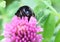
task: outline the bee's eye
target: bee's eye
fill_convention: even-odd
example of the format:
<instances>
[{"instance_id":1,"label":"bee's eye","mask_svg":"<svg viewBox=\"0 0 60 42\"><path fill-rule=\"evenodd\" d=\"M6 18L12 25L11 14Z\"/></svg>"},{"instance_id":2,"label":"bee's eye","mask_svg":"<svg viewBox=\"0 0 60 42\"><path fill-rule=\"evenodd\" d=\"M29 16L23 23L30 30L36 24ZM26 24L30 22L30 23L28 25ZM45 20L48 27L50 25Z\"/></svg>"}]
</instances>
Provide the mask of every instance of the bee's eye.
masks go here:
<instances>
[{"instance_id":1,"label":"bee's eye","mask_svg":"<svg viewBox=\"0 0 60 42\"><path fill-rule=\"evenodd\" d=\"M18 11L17 11L15 15L16 15L21 18L27 16L28 18L28 22L31 16L35 16L35 15L30 8L31 7L25 6L21 6L23 7L20 7Z\"/></svg>"}]
</instances>

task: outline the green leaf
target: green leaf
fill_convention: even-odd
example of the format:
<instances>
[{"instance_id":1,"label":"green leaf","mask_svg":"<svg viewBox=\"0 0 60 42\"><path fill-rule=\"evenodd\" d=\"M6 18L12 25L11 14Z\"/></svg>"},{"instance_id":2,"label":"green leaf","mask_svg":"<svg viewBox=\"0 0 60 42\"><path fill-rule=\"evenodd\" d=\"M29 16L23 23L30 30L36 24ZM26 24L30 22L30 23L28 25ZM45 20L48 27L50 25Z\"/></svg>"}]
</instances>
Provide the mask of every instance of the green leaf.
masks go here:
<instances>
[{"instance_id":1,"label":"green leaf","mask_svg":"<svg viewBox=\"0 0 60 42\"><path fill-rule=\"evenodd\" d=\"M36 8L35 6L34 11L36 15L41 11L47 8L47 6L43 3L40 1L39 3L38 1Z\"/></svg>"},{"instance_id":2,"label":"green leaf","mask_svg":"<svg viewBox=\"0 0 60 42\"><path fill-rule=\"evenodd\" d=\"M47 1L51 6L51 0L37 0L39 1L35 0L35 2L39 3L38 4L43 1Z\"/></svg>"},{"instance_id":3,"label":"green leaf","mask_svg":"<svg viewBox=\"0 0 60 42\"><path fill-rule=\"evenodd\" d=\"M37 21L38 19L38 24L42 26L43 26L45 21L46 21L46 17L47 19L49 14L50 14L51 10L47 9L43 9L45 10L41 10L38 14L36 14Z\"/></svg>"},{"instance_id":4,"label":"green leaf","mask_svg":"<svg viewBox=\"0 0 60 42\"><path fill-rule=\"evenodd\" d=\"M60 23L60 19L56 22L56 26L58 26Z\"/></svg>"},{"instance_id":5,"label":"green leaf","mask_svg":"<svg viewBox=\"0 0 60 42\"><path fill-rule=\"evenodd\" d=\"M34 0L21 0L21 5L26 5L33 9L34 9L37 4L36 3Z\"/></svg>"},{"instance_id":6,"label":"green leaf","mask_svg":"<svg viewBox=\"0 0 60 42\"><path fill-rule=\"evenodd\" d=\"M59 13L60 11L60 0L51 0L53 6Z\"/></svg>"},{"instance_id":7,"label":"green leaf","mask_svg":"<svg viewBox=\"0 0 60 42\"><path fill-rule=\"evenodd\" d=\"M3 35L0 35L0 40L1 40L5 37Z\"/></svg>"},{"instance_id":8,"label":"green leaf","mask_svg":"<svg viewBox=\"0 0 60 42\"><path fill-rule=\"evenodd\" d=\"M0 2L3 1L5 0L0 0Z\"/></svg>"},{"instance_id":9,"label":"green leaf","mask_svg":"<svg viewBox=\"0 0 60 42\"><path fill-rule=\"evenodd\" d=\"M41 10L41 9L43 10L43 9L49 8L44 4L43 1L47 1L49 3L49 5L51 5L51 1L50 0L38 0L39 1L35 0L36 3L38 5L36 7L36 11L39 12L39 10ZM38 11L37 11L38 10Z\"/></svg>"},{"instance_id":10,"label":"green leaf","mask_svg":"<svg viewBox=\"0 0 60 42\"><path fill-rule=\"evenodd\" d=\"M43 42L49 42L51 38L53 35L55 27L55 22L54 15L50 13L50 14L47 18L45 23L44 24L44 30L43 35L44 39Z\"/></svg>"},{"instance_id":11,"label":"green leaf","mask_svg":"<svg viewBox=\"0 0 60 42\"><path fill-rule=\"evenodd\" d=\"M48 9L44 9L42 13L43 13L42 20L41 18L40 23L44 23L46 21L46 17L47 19L50 13L52 11Z\"/></svg>"},{"instance_id":12,"label":"green leaf","mask_svg":"<svg viewBox=\"0 0 60 42\"><path fill-rule=\"evenodd\" d=\"M5 14L4 12L5 10L6 5L6 1L1 0L3 1L0 2L0 15Z\"/></svg>"},{"instance_id":13,"label":"green leaf","mask_svg":"<svg viewBox=\"0 0 60 42\"><path fill-rule=\"evenodd\" d=\"M51 3L52 5L51 0L44 0L47 1L51 6Z\"/></svg>"},{"instance_id":14,"label":"green leaf","mask_svg":"<svg viewBox=\"0 0 60 42\"><path fill-rule=\"evenodd\" d=\"M7 13L7 15L11 16L12 15L15 13L16 13L16 12L20 6L20 3L17 1L15 1L9 5L6 9Z\"/></svg>"},{"instance_id":15,"label":"green leaf","mask_svg":"<svg viewBox=\"0 0 60 42\"><path fill-rule=\"evenodd\" d=\"M5 0L6 2L6 4L7 6L11 4L14 0Z\"/></svg>"},{"instance_id":16,"label":"green leaf","mask_svg":"<svg viewBox=\"0 0 60 42\"><path fill-rule=\"evenodd\" d=\"M60 42L60 30L59 30L56 36L55 41L56 42Z\"/></svg>"},{"instance_id":17,"label":"green leaf","mask_svg":"<svg viewBox=\"0 0 60 42\"><path fill-rule=\"evenodd\" d=\"M6 17L7 18L3 18L6 19L7 21L11 21L10 20L15 14L19 8L20 7L20 3L17 1L15 1L12 3L7 7L6 8L6 14L4 14Z\"/></svg>"},{"instance_id":18,"label":"green leaf","mask_svg":"<svg viewBox=\"0 0 60 42\"><path fill-rule=\"evenodd\" d=\"M2 22L4 20L0 19L0 36L3 31Z\"/></svg>"},{"instance_id":19,"label":"green leaf","mask_svg":"<svg viewBox=\"0 0 60 42\"><path fill-rule=\"evenodd\" d=\"M10 4L10 5L6 7L6 11L3 18L4 22L9 22L11 19L15 14L19 8L20 6L20 2L16 1L14 1L14 2Z\"/></svg>"}]
</instances>

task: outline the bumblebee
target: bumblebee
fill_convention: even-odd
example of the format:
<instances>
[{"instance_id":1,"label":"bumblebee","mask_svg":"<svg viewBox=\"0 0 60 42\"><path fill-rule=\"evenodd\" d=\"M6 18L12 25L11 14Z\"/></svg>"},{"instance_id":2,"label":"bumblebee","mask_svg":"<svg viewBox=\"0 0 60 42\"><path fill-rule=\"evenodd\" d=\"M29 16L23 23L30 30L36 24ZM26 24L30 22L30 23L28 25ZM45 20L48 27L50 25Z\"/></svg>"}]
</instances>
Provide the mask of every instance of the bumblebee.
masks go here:
<instances>
[{"instance_id":1,"label":"bumblebee","mask_svg":"<svg viewBox=\"0 0 60 42\"><path fill-rule=\"evenodd\" d=\"M34 13L29 6L23 6L19 8L15 14L17 16L21 18L27 16L28 17L28 21L29 21L31 16L35 17L35 14Z\"/></svg>"}]
</instances>

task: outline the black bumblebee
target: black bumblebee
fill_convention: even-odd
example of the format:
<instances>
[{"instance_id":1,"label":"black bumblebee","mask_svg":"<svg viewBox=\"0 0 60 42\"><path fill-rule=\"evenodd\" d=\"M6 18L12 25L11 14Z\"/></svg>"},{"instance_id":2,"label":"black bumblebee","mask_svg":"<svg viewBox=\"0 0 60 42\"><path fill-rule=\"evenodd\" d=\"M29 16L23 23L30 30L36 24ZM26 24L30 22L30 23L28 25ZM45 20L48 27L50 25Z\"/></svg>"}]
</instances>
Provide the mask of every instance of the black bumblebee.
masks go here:
<instances>
[{"instance_id":1,"label":"black bumblebee","mask_svg":"<svg viewBox=\"0 0 60 42\"><path fill-rule=\"evenodd\" d=\"M32 11L30 7L26 6L22 6L22 8L21 6L15 14L16 15L21 18L27 16L28 17L28 21L29 21L31 16L34 16L35 18L35 15L33 11Z\"/></svg>"}]
</instances>

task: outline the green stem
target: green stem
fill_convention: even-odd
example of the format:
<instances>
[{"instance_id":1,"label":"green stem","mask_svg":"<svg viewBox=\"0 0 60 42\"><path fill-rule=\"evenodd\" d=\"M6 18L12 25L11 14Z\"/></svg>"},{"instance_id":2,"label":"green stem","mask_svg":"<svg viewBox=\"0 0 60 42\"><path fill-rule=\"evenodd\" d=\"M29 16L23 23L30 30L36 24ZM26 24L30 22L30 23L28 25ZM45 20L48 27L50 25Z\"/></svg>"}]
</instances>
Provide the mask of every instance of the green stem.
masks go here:
<instances>
[{"instance_id":1,"label":"green stem","mask_svg":"<svg viewBox=\"0 0 60 42\"><path fill-rule=\"evenodd\" d=\"M44 15L38 20L37 24L39 24L39 23L45 15Z\"/></svg>"}]
</instances>

